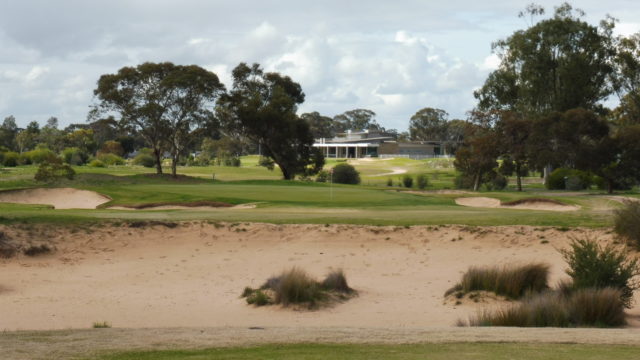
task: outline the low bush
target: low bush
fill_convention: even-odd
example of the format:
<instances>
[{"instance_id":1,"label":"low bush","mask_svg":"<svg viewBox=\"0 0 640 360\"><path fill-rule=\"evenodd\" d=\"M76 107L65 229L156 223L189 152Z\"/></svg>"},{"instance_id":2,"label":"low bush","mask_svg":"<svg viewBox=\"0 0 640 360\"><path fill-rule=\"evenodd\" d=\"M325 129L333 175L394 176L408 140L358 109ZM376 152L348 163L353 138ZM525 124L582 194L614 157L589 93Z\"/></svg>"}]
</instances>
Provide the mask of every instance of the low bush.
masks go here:
<instances>
[{"instance_id":1,"label":"low bush","mask_svg":"<svg viewBox=\"0 0 640 360\"><path fill-rule=\"evenodd\" d=\"M62 152L62 157L65 163L72 165L85 165L89 158L89 155L84 152L80 149L76 147L69 148L65 148Z\"/></svg>"},{"instance_id":2,"label":"low bush","mask_svg":"<svg viewBox=\"0 0 640 360\"><path fill-rule=\"evenodd\" d=\"M93 324L93 328L111 328L112 326L109 322L105 321L101 321L103 322L94 322Z\"/></svg>"},{"instance_id":3,"label":"low bush","mask_svg":"<svg viewBox=\"0 0 640 360\"><path fill-rule=\"evenodd\" d=\"M275 166L275 162L270 157L266 157L262 156L259 158L258 165L266 168L269 170L274 170Z\"/></svg>"},{"instance_id":4,"label":"low bush","mask_svg":"<svg viewBox=\"0 0 640 360\"><path fill-rule=\"evenodd\" d=\"M115 154L111 153L101 153L95 158L103 163L108 166L119 165L124 165L125 162L123 158Z\"/></svg>"},{"instance_id":5,"label":"low bush","mask_svg":"<svg viewBox=\"0 0 640 360\"><path fill-rule=\"evenodd\" d=\"M560 250L569 267L567 273L572 279L574 289L591 288L603 288L610 287L619 290L622 303L630 309L633 296L633 292L640 287L640 283L633 278L640 274L640 265L637 259L629 259L625 253L609 245L603 248L594 240L587 238L583 239L573 239L568 250Z\"/></svg>"},{"instance_id":6,"label":"low bush","mask_svg":"<svg viewBox=\"0 0 640 360\"><path fill-rule=\"evenodd\" d=\"M53 251L52 248L45 244L42 244L38 245L31 245L27 247L23 250L23 254L27 256L33 257L41 255L49 254Z\"/></svg>"},{"instance_id":7,"label":"low bush","mask_svg":"<svg viewBox=\"0 0 640 360\"><path fill-rule=\"evenodd\" d=\"M575 169L559 168L553 171L549 176L545 185L547 189L554 190L582 190L590 187L593 182L593 178L589 173Z\"/></svg>"},{"instance_id":8,"label":"low bush","mask_svg":"<svg viewBox=\"0 0 640 360\"><path fill-rule=\"evenodd\" d=\"M333 182L343 184L359 184L361 180L360 181L360 176L358 171L351 165L346 163L338 163L333 169Z\"/></svg>"},{"instance_id":9,"label":"low bush","mask_svg":"<svg viewBox=\"0 0 640 360\"><path fill-rule=\"evenodd\" d=\"M103 168L107 167L105 163L100 160L96 159L90 161L88 165L88 166L92 167Z\"/></svg>"},{"instance_id":10,"label":"low bush","mask_svg":"<svg viewBox=\"0 0 640 360\"><path fill-rule=\"evenodd\" d=\"M514 299L518 299L529 293L536 293L548 289L549 265L541 263L534 263L519 266L511 265L500 267L496 266L492 267L471 267L464 273L461 282L453 290L459 289L462 293L466 293L479 290L488 291Z\"/></svg>"},{"instance_id":11,"label":"low bush","mask_svg":"<svg viewBox=\"0 0 640 360\"><path fill-rule=\"evenodd\" d=\"M242 293L242 297L246 298L247 303L258 306L273 304L279 304L285 307L292 305L304 305L310 308L314 308L324 303L328 303L334 300L344 300L356 294L355 290L349 287L345 276L342 270L331 271L322 282L318 282L301 269L295 267L276 276L270 278L258 289L253 289L247 286Z\"/></svg>"},{"instance_id":12,"label":"low bush","mask_svg":"<svg viewBox=\"0 0 640 360\"><path fill-rule=\"evenodd\" d=\"M408 188L412 188L413 186L413 178L409 175L404 175L402 178L402 182L404 187Z\"/></svg>"},{"instance_id":13,"label":"low bush","mask_svg":"<svg viewBox=\"0 0 640 360\"><path fill-rule=\"evenodd\" d=\"M316 176L315 180L316 182L325 183L329 181L330 181L330 176L331 176L329 172L325 170L320 170Z\"/></svg>"},{"instance_id":14,"label":"low bush","mask_svg":"<svg viewBox=\"0 0 640 360\"><path fill-rule=\"evenodd\" d=\"M418 188L422 190L424 190L429 184L428 179L425 174L421 174L417 176L416 177L416 183Z\"/></svg>"},{"instance_id":15,"label":"low bush","mask_svg":"<svg viewBox=\"0 0 640 360\"><path fill-rule=\"evenodd\" d=\"M154 167L156 163L155 159L152 155L145 153L139 153L134 157L133 162L134 165L140 165L145 167L150 168Z\"/></svg>"},{"instance_id":16,"label":"low bush","mask_svg":"<svg viewBox=\"0 0 640 360\"><path fill-rule=\"evenodd\" d=\"M566 295L559 291L548 291L527 298L521 303L502 309L482 312L468 322L472 326L505 326L528 327L616 327L626 325L624 307L619 289L610 288L584 288L572 292Z\"/></svg>"},{"instance_id":17,"label":"low bush","mask_svg":"<svg viewBox=\"0 0 640 360\"><path fill-rule=\"evenodd\" d=\"M51 161L41 163L34 177L35 180L41 182L54 182L63 178L71 180L75 177L75 171L67 164L63 164L61 160L54 157Z\"/></svg>"},{"instance_id":18,"label":"low bush","mask_svg":"<svg viewBox=\"0 0 640 360\"><path fill-rule=\"evenodd\" d=\"M388 187L392 187L393 186L393 182L392 178L388 178L386 184Z\"/></svg>"},{"instance_id":19,"label":"low bush","mask_svg":"<svg viewBox=\"0 0 640 360\"><path fill-rule=\"evenodd\" d=\"M19 154L15 152L4 152L3 155L2 165L6 167L14 167L18 165L19 161Z\"/></svg>"},{"instance_id":20,"label":"low bush","mask_svg":"<svg viewBox=\"0 0 640 360\"><path fill-rule=\"evenodd\" d=\"M56 154L52 151L44 147L40 147L33 150L26 152L22 154L21 161L25 162L25 164L39 164L47 162L51 162L53 159L57 158Z\"/></svg>"},{"instance_id":21,"label":"low bush","mask_svg":"<svg viewBox=\"0 0 640 360\"><path fill-rule=\"evenodd\" d=\"M640 201L632 201L628 200L623 203L623 207L614 211L614 232L623 239L630 245L634 247L638 250L640 250Z\"/></svg>"}]
</instances>

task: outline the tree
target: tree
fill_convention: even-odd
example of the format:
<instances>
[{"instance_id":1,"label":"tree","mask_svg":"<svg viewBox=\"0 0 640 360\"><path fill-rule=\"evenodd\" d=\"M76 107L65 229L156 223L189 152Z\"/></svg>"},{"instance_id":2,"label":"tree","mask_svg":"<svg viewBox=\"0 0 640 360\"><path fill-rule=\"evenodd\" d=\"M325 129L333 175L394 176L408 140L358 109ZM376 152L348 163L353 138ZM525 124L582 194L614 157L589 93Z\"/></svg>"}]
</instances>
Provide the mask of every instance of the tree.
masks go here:
<instances>
[{"instance_id":1,"label":"tree","mask_svg":"<svg viewBox=\"0 0 640 360\"><path fill-rule=\"evenodd\" d=\"M612 77L612 81L617 94L621 101L618 110L619 125L630 124L640 124L640 32L627 37L618 37L616 46L617 52L614 61L616 71Z\"/></svg>"},{"instance_id":2,"label":"tree","mask_svg":"<svg viewBox=\"0 0 640 360\"><path fill-rule=\"evenodd\" d=\"M50 117L47 121L47 123L40 131L38 138L38 142L44 145L55 152L60 152L64 146L63 147L64 132L58 129L58 119L55 117Z\"/></svg>"},{"instance_id":3,"label":"tree","mask_svg":"<svg viewBox=\"0 0 640 360\"><path fill-rule=\"evenodd\" d=\"M15 117L11 115L5 118L3 122L0 126L0 146L3 146L10 150L16 150L16 137L18 133L18 128L16 122Z\"/></svg>"},{"instance_id":4,"label":"tree","mask_svg":"<svg viewBox=\"0 0 640 360\"><path fill-rule=\"evenodd\" d=\"M188 66L175 65L169 62L159 63L151 63L147 62L136 67L123 67L115 74L101 75L94 93L100 102L89 116L97 116L103 113L116 113L121 117L120 121L140 134L152 149L156 160L156 169L158 174L162 173L162 156L165 149L170 148L172 155L172 174L176 176L176 165L180 154L183 150L194 126L211 120L212 112L205 107L212 104L214 100L224 88L215 74L194 65Z\"/></svg>"},{"instance_id":5,"label":"tree","mask_svg":"<svg viewBox=\"0 0 640 360\"><path fill-rule=\"evenodd\" d=\"M358 131L371 130L384 130L377 122L375 119L376 113L367 109L355 109L353 110L347 111L342 114L334 116L333 120L335 133L340 132L344 132L348 130Z\"/></svg>"},{"instance_id":6,"label":"tree","mask_svg":"<svg viewBox=\"0 0 640 360\"><path fill-rule=\"evenodd\" d=\"M276 73L265 73L258 64L248 65L241 62L233 71L233 87L231 91L221 96L218 102L217 115L225 124L226 128L230 131L242 134L260 144L263 151L263 156L272 158L282 171L284 179L289 180L294 178L296 174L311 175L323 168L324 160L321 153L313 147L314 139L307 122L296 116L297 106L304 101L305 96L300 85L287 76Z\"/></svg>"},{"instance_id":7,"label":"tree","mask_svg":"<svg viewBox=\"0 0 640 360\"><path fill-rule=\"evenodd\" d=\"M501 119L497 125L497 130L500 143L501 153L503 159L503 163L500 169L502 174L507 176L516 175L517 190L522 192L522 176L527 176L529 157L528 140L531 132L532 122L528 119L518 116L516 113L508 111L501 111Z\"/></svg>"},{"instance_id":8,"label":"tree","mask_svg":"<svg viewBox=\"0 0 640 360\"><path fill-rule=\"evenodd\" d=\"M37 122L33 121L28 124L27 128L19 132L16 136L16 144L20 153L27 151L35 147L40 131L39 125Z\"/></svg>"},{"instance_id":9,"label":"tree","mask_svg":"<svg viewBox=\"0 0 640 360\"><path fill-rule=\"evenodd\" d=\"M479 109L484 110L512 110L524 114L542 115L555 111L563 112L575 108L596 110L600 107L599 103L610 95L612 90L608 81L613 71L611 63L615 50L613 46L612 31L615 22L611 19L602 20L599 28L582 20L584 13L565 3L556 9L553 17L537 22L525 30L519 30L506 39L500 40L493 44L493 49L501 59L500 67L490 74L483 87L474 94L479 101ZM527 14L534 16L544 13L539 7L533 6L520 16Z\"/></svg>"},{"instance_id":10,"label":"tree","mask_svg":"<svg viewBox=\"0 0 640 360\"><path fill-rule=\"evenodd\" d=\"M463 182L476 191L480 188L480 185L494 177L495 173L494 169L498 166L497 159L499 155L498 141L498 137L496 131L489 127L485 127L475 124L470 123L467 125L464 143L457 150L454 165L456 169L462 173Z\"/></svg>"},{"instance_id":11,"label":"tree","mask_svg":"<svg viewBox=\"0 0 640 360\"><path fill-rule=\"evenodd\" d=\"M308 123L312 134L315 139L326 138L331 138L335 136L333 120L332 118L322 115L317 112L313 112L309 113L304 113L299 117Z\"/></svg>"},{"instance_id":12,"label":"tree","mask_svg":"<svg viewBox=\"0 0 640 360\"><path fill-rule=\"evenodd\" d=\"M444 140L446 138L448 113L446 111L439 109L427 107L420 110L413 115L410 119L409 128L410 138L413 141Z\"/></svg>"}]
</instances>

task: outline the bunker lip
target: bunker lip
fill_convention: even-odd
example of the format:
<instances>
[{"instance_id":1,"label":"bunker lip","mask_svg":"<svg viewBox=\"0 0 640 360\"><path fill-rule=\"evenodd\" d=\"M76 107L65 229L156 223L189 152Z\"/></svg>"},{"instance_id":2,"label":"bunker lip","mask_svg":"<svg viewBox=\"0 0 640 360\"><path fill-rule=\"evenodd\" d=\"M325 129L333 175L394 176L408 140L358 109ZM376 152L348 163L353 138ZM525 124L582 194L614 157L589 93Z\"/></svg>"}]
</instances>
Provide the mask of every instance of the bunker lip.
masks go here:
<instances>
[{"instance_id":1,"label":"bunker lip","mask_svg":"<svg viewBox=\"0 0 640 360\"><path fill-rule=\"evenodd\" d=\"M48 205L52 206L56 209L93 209L112 200L110 197L93 191L70 188L29 188L25 189L19 189L0 191L0 202L5 203L32 204Z\"/></svg>"},{"instance_id":2,"label":"bunker lip","mask_svg":"<svg viewBox=\"0 0 640 360\"><path fill-rule=\"evenodd\" d=\"M112 210L200 210L223 209L248 209L255 208L256 204L251 203L247 204L240 204L236 205L228 203L204 200L199 201L185 202L160 202L140 204L111 206L106 208Z\"/></svg>"},{"instance_id":3,"label":"bunker lip","mask_svg":"<svg viewBox=\"0 0 640 360\"><path fill-rule=\"evenodd\" d=\"M455 199L456 204L463 206L473 207L492 208L517 209L528 210L559 211L575 211L580 209L580 207L576 205L570 205L553 199L537 198L521 199L508 202L502 202L498 199L485 197L465 197Z\"/></svg>"}]
</instances>

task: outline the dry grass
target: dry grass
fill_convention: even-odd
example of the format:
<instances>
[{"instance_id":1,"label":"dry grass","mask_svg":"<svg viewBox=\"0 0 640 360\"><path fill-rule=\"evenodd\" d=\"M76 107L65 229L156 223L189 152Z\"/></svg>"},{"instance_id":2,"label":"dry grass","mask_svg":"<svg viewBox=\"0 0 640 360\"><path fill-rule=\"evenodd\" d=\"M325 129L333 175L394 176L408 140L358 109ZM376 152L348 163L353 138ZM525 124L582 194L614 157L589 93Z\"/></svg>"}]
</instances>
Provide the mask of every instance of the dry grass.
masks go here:
<instances>
[{"instance_id":1,"label":"dry grass","mask_svg":"<svg viewBox=\"0 0 640 360\"><path fill-rule=\"evenodd\" d=\"M508 265L501 267L471 267L464 274L460 283L446 293L445 296L457 291L464 293L481 290L488 291L514 299L518 299L529 293L535 293L543 291L549 288L548 281L550 265L541 263L533 263L524 265Z\"/></svg>"}]
</instances>

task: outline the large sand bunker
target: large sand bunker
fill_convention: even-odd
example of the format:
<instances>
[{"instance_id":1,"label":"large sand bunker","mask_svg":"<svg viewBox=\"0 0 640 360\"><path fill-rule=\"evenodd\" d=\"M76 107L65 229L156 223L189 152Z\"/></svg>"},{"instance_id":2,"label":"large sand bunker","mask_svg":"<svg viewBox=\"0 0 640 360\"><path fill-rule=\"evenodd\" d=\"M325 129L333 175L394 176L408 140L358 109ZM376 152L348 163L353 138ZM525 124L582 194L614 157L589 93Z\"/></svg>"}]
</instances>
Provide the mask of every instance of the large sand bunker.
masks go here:
<instances>
[{"instance_id":1,"label":"large sand bunker","mask_svg":"<svg viewBox=\"0 0 640 360\"><path fill-rule=\"evenodd\" d=\"M98 206L111 200L109 197L92 191L82 190L71 188L33 188L35 189L12 190L0 192L0 202L10 203L51 205L56 209L94 209Z\"/></svg>"},{"instance_id":2,"label":"large sand bunker","mask_svg":"<svg viewBox=\"0 0 640 360\"><path fill-rule=\"evenodd\" d=\"M579 209L579 206L563 204L563 203L553 200L547 199L524 199L512 202L502 203L499 199L484 197L465 197L463 198L457 198L455 201L458 205L471 207L494 208L516 209L533 210L556 211L575 211Z\"/></svg>"}]
</instances>

